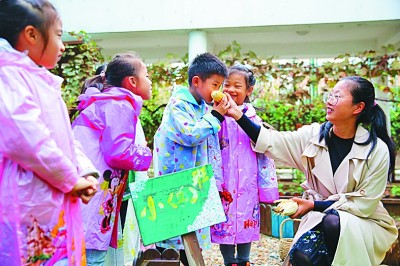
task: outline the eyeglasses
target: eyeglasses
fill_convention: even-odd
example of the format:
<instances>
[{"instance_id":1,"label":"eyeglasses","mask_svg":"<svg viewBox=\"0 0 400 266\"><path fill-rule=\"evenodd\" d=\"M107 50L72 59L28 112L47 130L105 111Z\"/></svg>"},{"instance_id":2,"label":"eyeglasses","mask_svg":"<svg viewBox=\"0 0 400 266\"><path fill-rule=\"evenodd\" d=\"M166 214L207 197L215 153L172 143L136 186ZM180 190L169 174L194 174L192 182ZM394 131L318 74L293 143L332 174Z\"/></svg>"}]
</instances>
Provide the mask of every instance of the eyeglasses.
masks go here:
<instances>
[{"instance_id":1,"label":"eyeglasses","mask_svg":"<svg viewBox=\"0 0 400 266\"><path fill-rule=\"evenodd\" d=\"M325 92L323 95L323 101L324 103L328 103L329 101L329 104L333 105L333 106L337 104L340 98L342 98L341 96L337 94L333 94L329 92Z\"/></svg>"}]
</instances>

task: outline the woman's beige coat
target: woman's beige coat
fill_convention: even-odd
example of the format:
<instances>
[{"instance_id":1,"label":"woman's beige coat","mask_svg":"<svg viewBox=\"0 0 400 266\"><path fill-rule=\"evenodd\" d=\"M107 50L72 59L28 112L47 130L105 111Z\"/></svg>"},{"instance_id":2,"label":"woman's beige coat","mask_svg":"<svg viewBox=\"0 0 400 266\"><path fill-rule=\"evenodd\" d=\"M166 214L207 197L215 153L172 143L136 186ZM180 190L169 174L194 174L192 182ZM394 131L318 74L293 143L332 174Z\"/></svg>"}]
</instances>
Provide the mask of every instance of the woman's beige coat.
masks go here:
<instances>
[{"instance_id":1,"label":"woman's beige coat","mask_svg":"<svg viewBox=\"0 0 400 266\"><path fill-rule=\"evenodd\" d=\"M364 142L369 137L369 132L360 125L357 129L354 143L350 151L333 175L328 149L324 140L319 141L320 124L312 124L301 128L294 132L281 132L262 128L256 144L254 150L258 152L263 152L277 162L287 166L296 168L304 172L306 176L306 180L302 185L305 189L304 197L317 200L333 200L337 201L328 209L336 209L340 216L340 237L334 260L332 265L366 266L371 265L375 266L380 264L386 253L397 238L397 230L394 221L383 206L381 199L386 188L389 165L389 152L385 143L379 139L372 153L368 156L371 145L364 146L356 144ZM325 214L313 211L302 217L299 229L294 238L293 244L304 233L311 229L321 221ZM287 257L283 265L290 265Z\"/></svg>"}]
</instances>

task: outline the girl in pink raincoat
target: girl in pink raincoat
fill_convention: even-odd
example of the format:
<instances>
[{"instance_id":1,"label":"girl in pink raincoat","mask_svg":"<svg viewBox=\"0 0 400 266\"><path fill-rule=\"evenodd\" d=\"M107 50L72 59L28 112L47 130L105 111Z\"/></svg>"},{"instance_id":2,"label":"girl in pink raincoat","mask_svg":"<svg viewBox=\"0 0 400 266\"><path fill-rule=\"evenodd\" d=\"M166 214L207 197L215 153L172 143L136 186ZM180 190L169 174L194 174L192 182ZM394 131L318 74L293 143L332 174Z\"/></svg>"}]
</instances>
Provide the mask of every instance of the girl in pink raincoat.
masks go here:
<instances>
[{"instance_id":1,"label":"girl in pink raincoat","mask_svg":"<svg viewBox=\"0 0 400 266\"><path fill-rule=\"evenodd\" d=\"M72 125L76 138L82 142L85 152L99 170L100 174L99 182L100 190L89 204L82 207L86 244L86 248L88 265L103 265L107 251L109 247L117 248L118 221L120 207L127 180L127 170L145 171L149 168L152 158L150 149L144 145L138 143L135 137L137 124L143 101L151 98L151 82L148 75L146 66L136 54L121 54L115 56L109 63L105 71L87 81L83 88L83 93L79 97L78 109L80 113L76 118Z\"/></svg>"},{"instance_id":2,"label":"girl in pink raincoat","mask_svg":"<svg viewBox=\"0 0 400 266\"><path fill-rule=\"evenodd\" d=\"M222 168L223 176L222 191L220 191L221 198L226 214L226 221L211 227L211 238L212 242L220 244L220 250L223 256L225 265L250 265L249 261L251 242L259 240L260 232L260 202L272 202L279 198L274 161L262 154L254 152L251 147L251 140L233 118L226 116L221 125L221 129L218 133L222 159ZM229 69L228 76L224 84L223 92L229 94L245 115L257 124L261 124L261 119L257 116L254 108L249 102L249 97L253 91L256 80L251 70L242 65L235 65Z\"/></svg>"},{"instance_id":3,"label":"girl in pink raincoat","mask_svg":"<svg viewBox=\"0 0 400 266\"><path fill-rule=\"evenodd\" d=\"M97 170L83 153L78 143L74 140L66 106L62 99L60 90L62 79L50 73L46 68L53 68L63 53L65 48L61 40L62 30L61 20L57 12L47 0L0 1L0 126L0 265L86 265L84 253L84 242L78 195L86 204L97 190L97 180L91 175L97 175Z\"/></svg>"}]
</instances>

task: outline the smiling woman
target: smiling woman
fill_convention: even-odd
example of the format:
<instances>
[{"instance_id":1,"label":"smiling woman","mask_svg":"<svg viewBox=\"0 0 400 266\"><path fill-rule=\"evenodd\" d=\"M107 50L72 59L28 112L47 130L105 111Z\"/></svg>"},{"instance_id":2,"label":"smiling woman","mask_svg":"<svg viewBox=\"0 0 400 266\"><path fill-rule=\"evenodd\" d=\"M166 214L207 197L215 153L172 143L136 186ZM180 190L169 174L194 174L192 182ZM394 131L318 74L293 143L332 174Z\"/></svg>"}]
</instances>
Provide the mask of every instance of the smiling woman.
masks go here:
<instances>
[{"instance_id":1,"label":"smiling woman","mask_svg":"<svg viewBox=\"0 0 400 266\"><path fill-rule=\"evenodd\" d=\"M326 265L379 265L398 235L394 220L383 206L381 201L387 182L392 180L394 172L395 146L387 132L385 115L380 106L376 104L374 87L369 81L359 77L347 77L340 80L332 90L334 96L340 96L337 101L331 96L326 104L328 121L321 125L315 124L304 126L293 132L280 132L255 125L235 106L234 101L230 102L232 107L226 114L233 116L255 143L254 149L282 162L286 162L286 166L297 168L306 174L306 181L301 185L306 189L302 198L292 198L300 207L290 218L302 217L302 222L294 238L291 250L285 261L284 265L312 265L317 262ZM345 254L350 248L363 255L356 258L350 258ZM378 245L373 242L375 238L385 239ZM362 244L357 236L363 234ZM316 242L307 241L311 236Z\"/></svg>"}]
</instances>

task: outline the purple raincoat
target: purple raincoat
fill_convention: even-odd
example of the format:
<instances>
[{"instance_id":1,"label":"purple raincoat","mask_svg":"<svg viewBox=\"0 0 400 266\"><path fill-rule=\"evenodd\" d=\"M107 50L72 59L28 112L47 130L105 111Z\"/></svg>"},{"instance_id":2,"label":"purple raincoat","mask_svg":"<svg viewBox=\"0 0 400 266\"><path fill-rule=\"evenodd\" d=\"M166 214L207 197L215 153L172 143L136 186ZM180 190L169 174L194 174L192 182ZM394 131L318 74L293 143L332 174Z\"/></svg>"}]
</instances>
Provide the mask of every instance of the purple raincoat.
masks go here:
<instances>
[{"instance_id":1,"label":"purple raincoat","mask_svg":"<svg viewBox=\"0 0 400 266\"><path fill-rule=\"evenodd\" d=\"M211 227L211 242L221 244L235 244L248 243L254 241L259 240L260 228L260 202L272 202L279 198L274 161L262 154L256 153L252 150L250 139L233 118L225 116L225 119L221 125L221 129L218 133L220 144L222 160L222 170L223 174L222 193L225 197L221 197L226 215L227 221ZM246 116L256 123L261 125L261 119L257 116L254 108L250 104L246 104L241 107Z\"/></svg>"},{"instance_id":2,"label":"purple raincoat","mask_svg":"<svg viewBox=\"0 0 400 266\"><path fill-rule=\"evenodd\" d=\"M0 38L0 183L0 265L12 266L17 265L52 265L68 255L69 259L68 265L87 265L82 253L84 243L79 201L66 193L72 190L79 177L91 173L97 172L92 163L83 154L73 136L66 106L61 96L60 88L62 79L52 74L44 68L38 67L28 56L13 49L5 40Z\"/></svg>"},{"instance_id":3,"label":"purple raincoat","mask_svg":"<svg viewBox=\"0 0 400 266\"><path fill-rule=\"evenodd\" d=\"M117 225L116 220L125 187L127 170L146 171L150 165L152 156L149 148L135 142L136 126L143 102L142 98L123 88L115 87L108 88L101 92L92 87L87 89L86 93L79 97L80 103L78 108L81 112L72 125L76 138L81 141L84 150L100 172L99 185L99 190L88 205L82 205L86 244L86 249L107 250L109 246L117 248Z\"/></svg>"}]
</instances>

